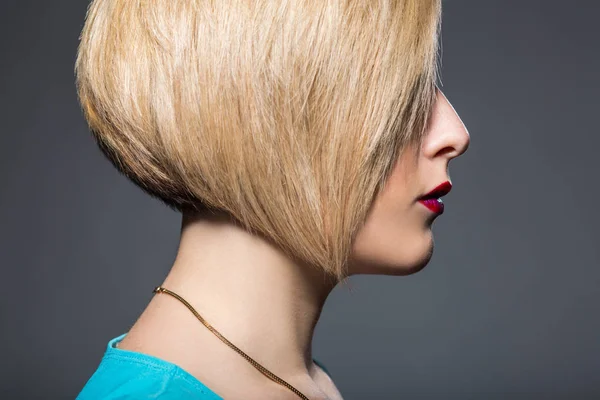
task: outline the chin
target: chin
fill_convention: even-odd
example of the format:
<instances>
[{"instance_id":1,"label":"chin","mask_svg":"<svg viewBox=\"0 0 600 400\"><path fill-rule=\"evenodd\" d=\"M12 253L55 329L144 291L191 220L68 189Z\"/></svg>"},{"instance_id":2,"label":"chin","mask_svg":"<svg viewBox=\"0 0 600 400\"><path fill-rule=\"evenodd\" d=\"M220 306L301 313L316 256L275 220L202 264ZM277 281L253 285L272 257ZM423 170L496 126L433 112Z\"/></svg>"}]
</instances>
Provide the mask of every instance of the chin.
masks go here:
<instances>
[{"instance_id":1,"label":"chin","mask_svg":"<svg viewBox=\"0 0 600 400\"><path fill-rule=\"evenodd\" d=\"M434 244L433 237L430 236L424 243L419 246L411 246L412 252L408 255L405 251L401 254L390 254L384 258L380 255L373 257L368 260L363 260L350 266L351 275L363 274L376 275L404 276L414 274L420 271L426 267L430 261L432 257L434 249Z\"/></svg>"},{"instance_id":2,"label":"chin","mask_svg":"<svg viewBox=\"0 0 600 400\"><path fill-rule=\"evenodd\" d=\"M408 267L402 268L403 272L396 275L409 275L414 274L420 271L425 268L428 264L432 257L433 253L433 246L431 246L430 250L419 260Z\"/></svg>"}]
</instances>

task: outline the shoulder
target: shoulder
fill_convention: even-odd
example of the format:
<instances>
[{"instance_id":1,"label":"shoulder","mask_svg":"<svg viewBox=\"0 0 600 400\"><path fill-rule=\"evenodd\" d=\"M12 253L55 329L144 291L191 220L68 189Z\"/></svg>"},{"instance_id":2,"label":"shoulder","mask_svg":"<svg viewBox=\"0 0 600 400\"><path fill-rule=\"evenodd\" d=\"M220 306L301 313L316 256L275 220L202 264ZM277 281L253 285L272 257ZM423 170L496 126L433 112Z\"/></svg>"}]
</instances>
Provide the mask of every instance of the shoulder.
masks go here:
<instances>
[{"instance_id":1,"label":"shoulder","mask_svg":"<svg viewBox=\"0 0 600 400\"><path fill-rule=\"evenodd\" d=\"M324 365L323 363L318 360L314 358L313 357L313 362L319 367L330 377L331 377L331 375L329 371Z\"/></svg>"},{"instance_id":2,"label":"shoulder","mask_svg":"<svg viewBox=\"0 0 600 400\"><path fill-rule=\"evenodd\" d=\"M223 400L196 379L176 365L152 356L140 353L113 348L109 348L105 353L98 367L89 379L75 400L102 399L162 398L166 400L183 398L201 400Z\"/></svg>"}]
</instances>

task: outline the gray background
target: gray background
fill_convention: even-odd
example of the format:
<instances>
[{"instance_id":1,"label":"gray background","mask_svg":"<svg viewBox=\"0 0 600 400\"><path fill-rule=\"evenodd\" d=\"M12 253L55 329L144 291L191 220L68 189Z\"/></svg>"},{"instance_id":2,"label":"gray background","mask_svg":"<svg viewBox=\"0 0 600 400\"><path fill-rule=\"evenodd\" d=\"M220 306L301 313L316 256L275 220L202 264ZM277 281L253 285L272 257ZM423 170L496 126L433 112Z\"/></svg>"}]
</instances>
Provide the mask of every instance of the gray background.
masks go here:
<instances>
[{"instance_id":1,"label":"gray background","mask_svg":"<svg viewBox=\"0 0 600 400\"><path fill-rule=\"evenodd\" d=\"M434 224L436 251L427 269L410 277L358 277L351 279L351 291L339 287L329 299L316 332L314 355L327 366L346 399L600 399L600 269L598 127L600 4L594 1L454 0L444 2L443 41L443 89L471 131L471 145L467 153L449 165L454 188L445 201L448 209ZM87 4L86 0L1 0L0 5L1 112L0 145L0 264L2 268L0 398L74 398L98 365L108 340L126 331L150 300L152 288L164 278L177 250L180 216L141 192L113 169L95 146L78 108L73 81L73 62Z\"/></svg>"}]
</instances>

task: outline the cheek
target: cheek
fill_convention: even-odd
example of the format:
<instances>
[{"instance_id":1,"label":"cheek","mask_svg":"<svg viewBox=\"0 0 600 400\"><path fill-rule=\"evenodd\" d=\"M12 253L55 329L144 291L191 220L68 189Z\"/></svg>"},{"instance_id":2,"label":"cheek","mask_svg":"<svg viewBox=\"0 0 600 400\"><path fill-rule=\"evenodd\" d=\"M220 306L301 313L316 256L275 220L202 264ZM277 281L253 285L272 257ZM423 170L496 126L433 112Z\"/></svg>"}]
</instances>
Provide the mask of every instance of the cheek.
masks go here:
<instances>
[{"instance_id":1,"label":"cheek","mask_svg":"<svg viewBox=\"0 0 600 400\"><path fill-rule=\"evenodd\" d=\"M434 243L432 233L425 221L424 211L419 209L420 204L415 203L406 199L393 199L392 202L383 197L373 207L365 223L357 234L353 247L352 262L349 266L351 273L402 275L413 273L423 268L429 261L432 255Z\"/></svg>"}]
</instances>

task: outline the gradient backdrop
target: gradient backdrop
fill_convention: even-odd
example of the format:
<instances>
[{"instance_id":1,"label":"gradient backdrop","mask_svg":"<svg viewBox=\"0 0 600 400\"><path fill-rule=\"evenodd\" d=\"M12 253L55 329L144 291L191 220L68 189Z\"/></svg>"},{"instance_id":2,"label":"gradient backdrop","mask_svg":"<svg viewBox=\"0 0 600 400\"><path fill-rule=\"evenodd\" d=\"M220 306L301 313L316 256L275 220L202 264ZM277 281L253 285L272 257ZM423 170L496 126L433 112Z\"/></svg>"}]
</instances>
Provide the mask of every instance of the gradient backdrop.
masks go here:
<instances>
[{"instance_id":1,"label":"gradient backdrop","mask_svg":"<svg viewBox=\"0 0 600 400\"><path fill-rule=\"evenodd\" d=\"M436 251L427 269L411 277L356 277L351 280L352 290L338 288L329 299L317 329L314 355L325 363L346 399L600 399L600 196L599 137L600 3L596 1L502 0L448 0L444 2L443 38L443 89L471 132L470 151L449 165L454 191L445 199L446 211L434 224ZM180 216L146 195L116 172L95 146L79 110L74 87L73 63L88 0L1 0L0 5L0 176L1 356L0 367L0 397L4 399L73 399L99 364L108 340L126 331L146 305L171 264L177 250Z\"/></svg>"}]
</instances>

